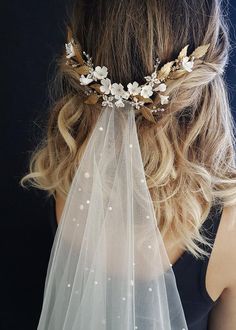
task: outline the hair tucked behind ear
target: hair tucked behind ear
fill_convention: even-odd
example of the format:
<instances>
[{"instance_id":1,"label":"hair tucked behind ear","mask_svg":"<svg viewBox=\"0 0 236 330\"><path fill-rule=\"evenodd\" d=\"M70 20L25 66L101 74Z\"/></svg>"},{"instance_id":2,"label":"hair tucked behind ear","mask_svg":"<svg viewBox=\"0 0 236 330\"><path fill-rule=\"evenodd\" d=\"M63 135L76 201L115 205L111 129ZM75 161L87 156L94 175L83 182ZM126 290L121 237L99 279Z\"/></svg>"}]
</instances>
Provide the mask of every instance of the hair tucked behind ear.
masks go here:
<instances>
[{"instance_id":1,"label":"hair tucked behind ear","mask_svg":"<svg viewBox=\"0 0 236 330\"><path fill-rule=\"evenodd\" d=\"M202 223L208 215L211 206L220 202L226 206L236 204L236 181L234 123L230 109L224 73L227 64L230 47L228 27L225 21L221 2L217 0L187 0L183 1L165 0L132 0L122 1L94 0L89 2L80 0L74 6L70 25L74 34L80 42L83 49L92 56L95 65L105 65L109 70L112 82L119 82L125 85L131 81L143 82L143 77L152 72L155 57L159 57L161 64L176 58L183 47L188 44L190 53L201 44L211 44L203 63L196 66L191 73L168 84L166 93L171 96L167 111L157 128L141 116L137 117L136 123L147 181L153 201L159 228L163 236L173 234L175 244L186 248L197 257L205 253L197 243L209 244L199 230ZM42 142L32 154L29 173L21 181L22 185L27 181L33 186L47 191L49 195L58 193L66 198L73 177L101 109L98 105L90 106L82 103L78 78L70 67L65 64L64 54L60 61L55 85L60 91L60 96L51 111L45 135Z\"/></svg>"}]
</instances>

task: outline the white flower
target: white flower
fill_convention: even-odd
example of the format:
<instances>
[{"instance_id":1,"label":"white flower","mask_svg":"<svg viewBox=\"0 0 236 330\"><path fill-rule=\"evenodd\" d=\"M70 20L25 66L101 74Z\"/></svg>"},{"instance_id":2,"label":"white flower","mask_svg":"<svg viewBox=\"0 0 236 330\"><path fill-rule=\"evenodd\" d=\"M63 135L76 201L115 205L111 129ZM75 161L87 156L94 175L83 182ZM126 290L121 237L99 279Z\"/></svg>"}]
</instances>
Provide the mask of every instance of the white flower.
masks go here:
<instances>
[{"instance_id":1,"label":"white flower","mask_svg":"<svg viewBox=\"0 0 236 330\"><path fill-rule=\"evenodd\" d=\"M118 107L124 107L125 105L122 100L123 99L119 98L118 101L115 102L115 105Z\"/></svg>"},{"instance_id":2,"label":"white flower","mask_svg":"<svg viewBox=\"0 0 236 330\"><path fill-rule=\"evenodd\" d=\"M133 99L135 100L130 103L134 106L135 106L136 109L140 109L140 107L144 105L144 102L142 101L138 101L138 99L136 98Z\"/></svg>"},{"instance_id":3,"label":"white flower","mask_svg":"<svg viewBox=\"0 0 236 330\"><path fill-rule=\"evenodd\" d=\"M86 77L83 75L81 75L80 80L79 78L81 85L87 85L93 81L93 79Z\"/></svg>"},{"instance_id":4,"label":"white flower","mask_svg":"<svg viewBox=\"0 0 236 330\"><path fill-rule=\"evenodd\" d=\"M122 98L127 99L130 97L130 93L128 91L124 91L123 95L122 93Z\"/></svg>"},{"instance_id":5,"label":"white flower","mask_svg":"<svg viewBox=\"0 0 236 330\"><path fill-rule=\"evenodd\" d=\"M194 65L193 61L189 61L189 57L187 56L183 58L182 61L182 65L183 69L184 69L189 72L191 72L193 67L193 63Z\"/></svg>"},{"instance_id":6,"label":"white flower","mask_svg":"<svg viewBox=\"0 0 236 330\"><path fill-rule=\"evenodd\" d=\"M123 85L119 83L120 84L116 83L113 83L111 86L111 91L112 95L115 95L115 98L118 99L124 95L125 91L124 92L124 87Z\"/></svg>"},{"instance_id":7,"label":"white flower","mask_svg":"<svg viewBox=\"0 0 236 330\"><path fill-rule=\"evenodd\" d=\"M111 80L108 78L104 79L102 79L101 82L102 86L100 86L100 89L102 93L106 94L110 94L111 88Z\"/></svg>"},{"instance_id":8,"label":"white flower","mask_svg":"<svg viewBox=\"0 0 236 330\"><path fill-rule=\"evenodd\" d=\"M67 54L66 58L68 58L68 59L76 55L75 54L74 48L72 42L67 43L65 44L66 50L66 54Z\"/></svg>"},{"instance_id":9,"label":"white flower","mask_svg":"<svg viewBox=\"0 0 236 330\"><path fill-rule=\"evenodd\" d=\"M163 105L169 103L169 99L168 101L169 97L170 96L160 95L161 100L161 104Z\"/></svg>"},{"instance_id":10,"label":"white flower","mask_svg":"<svg viewBox=\"0 0 236 330\"><path fill-rule=\"evenodd\" d=\"M103 99L104 101L102 102L102 106L107 106L112 107L113 105L112 100L113 102L114 97L113 96L109 96L109 98L107 95L103 95Z\"/></svg>"},{"instance_id":11,"label":"white flower","mask_svg":"<svg viewBox=\"0 0 236 330\"><path fill-rule=\"evenodd\" d=\"M146 81L150 81L154 79L156 79L157 75L156 71L155 71L150 75L152 76L147 76L145 77Z\"/></svg>"},{"instance_id":12,"label":"white flower","mask_svg":"<svg viewBox=\"0 0 236 330\"><path fill-rule=\"evenodd\" d=\"M87 78L92 79L94 80L93 73L94 70L92 68L88 71L90 72L87 76Z\"/></svg>"},{"instance_id":13,"label":"white flower","mask_svg":"<svg viewBox=\"0 0 236 330\"><path fill-rule=\"evenodd\" d=\"M128 90L131 95L138 95L140 93L141 89L142 88L138 86L140 85L135 81L136 82L130 83L127 85Z\"/></svg>"},{"instance_id":14,"label":"white flower","mask_svg":"<svg viewBox=\"0 0 236 330\"><path fill-rule=\"evenodd\" d=\"M148 85L144 85L141 89L141 96L145 97L143 98L148 98L153 95L152 86Z\"/></svg>"},{"instance_id":15,"label":"white flower","mask_svg":"<svg viewBox=\"0 0 236 330\"><path fill-rule=\"evenodd\" d=\"M98 66L96 66L94 71L93 72L93 76L97 79L102 80L100 79L104 79L106 78L108 74L108 70L107 67L103 66L104 67Z\"/></svg>"},{"instance_id":16,"label":"white flower","mask_svg":"<svg viewBox=\"0 0 236 330\"><path fill-rule=\"evenodd\" d=\"M161 83L161 84L157 86L154 90L155 91L165 92L166 90L166 84L165 83Z\"/></svg>"},{"instance_id":17,"label":"white flower","mask_svg":"<svg viewBox=\"0 0 236 330\"><path fill-rule=\"evenodd\" d=\"M148 76L144 77L147 82L149 82L149 85L153 86L154 84L158 84L161 82L159 81L161 80L157 79L157 72L155 71L150 75L152 76Z\"/></svg>"}]
</instances>

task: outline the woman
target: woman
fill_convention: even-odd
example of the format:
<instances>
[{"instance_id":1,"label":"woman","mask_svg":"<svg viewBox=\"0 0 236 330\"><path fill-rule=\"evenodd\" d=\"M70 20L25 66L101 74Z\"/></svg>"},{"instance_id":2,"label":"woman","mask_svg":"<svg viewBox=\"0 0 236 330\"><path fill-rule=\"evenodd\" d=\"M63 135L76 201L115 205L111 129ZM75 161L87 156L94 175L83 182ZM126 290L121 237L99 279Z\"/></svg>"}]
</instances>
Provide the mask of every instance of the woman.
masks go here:
<instances>
[{"instance_id":1,"label":"woman","mask_svg":"<svg viewBox=\"0 0 236 330\"><path fill-rule=\"evenodd\" d=\"M230 47L228 30L220 0L188 0L184 1L164 0L76 1L71 17L66 61L64 54L60 60L58 74L55 84L62 92L50 115L47 134L39 147L32 156L29 174L23 178L22 183L29 180L33 186L47 191L52 200L54 223L60 223L63 211L66 218L65 204L77 166L80 161L102 111L102 106L96 93L84 103L84 92L89 84L94 83L86 70L71 60L77 55L78 63L81 58L80 48L90 55L94 64L100 67L101 78L108 67L110 81L118 84L110 86L108 79L101 83L104 93L107 89L115 97L117 107L122 107L123 101L128 98L122 88L122 97L113 91L120 84L129 86L130 82L137 82L127 88L135 94L133 88L138 88L153 71L153 67L158 68L174 60L182 51L182 72L173 79L166 80L158 90L162 93L160 109L151 111L150 105L154 91L149 88L142 89L144 106L136 117L136 126L148 190L152 199L156 219L176 280L188 328L194 330L215 329L232 330L236 328L236 205L236 182L234 126L223 74L228 61ZM194 58L187 57L187 44L189 55L201 45L205 45L204 59L193 64ZM162 329L178 328L164 320ZM68 322L64 329L74 329ZM108 104L109 100L104 96L103 101ZM94 329L90 326L78 329ZM76 38L78 47L71 37ZM120 329L114 326L106 329ZM81 203L80 212L85 207ZM69 316L64 314L64 320ZM135 329L142 328L136 325ZM99 87L98 94L102 91Z\"/></svg>"}]
</instances>

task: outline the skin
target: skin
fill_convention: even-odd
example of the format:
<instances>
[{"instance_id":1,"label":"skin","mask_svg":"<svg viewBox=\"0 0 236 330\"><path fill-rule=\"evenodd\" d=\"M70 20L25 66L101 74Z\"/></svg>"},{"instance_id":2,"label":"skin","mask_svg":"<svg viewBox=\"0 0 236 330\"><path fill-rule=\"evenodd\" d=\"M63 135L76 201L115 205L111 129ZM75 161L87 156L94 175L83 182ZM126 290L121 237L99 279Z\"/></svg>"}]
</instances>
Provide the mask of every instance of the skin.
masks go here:
<instances>
[{"instance_id":1,"label":"skin","mask_svg":"<svg viewBox=\"0 0 236 330\"><path fill-rule=\"evenodd\" d=\"M228 207L224 207L222 214L213 249L209 261L205 280L207 291L213 300L220 298L216 305L213 308L210 314L209 326L208 330L231 330L236 329L236 205ZM168 240L164 241L169 259L173 265L183 253L183 250L171 249L168 246ZM59 223L64 206L65 200L59 195L56 196L56 212L57 222Z\"/></svg>"}]
</instances>

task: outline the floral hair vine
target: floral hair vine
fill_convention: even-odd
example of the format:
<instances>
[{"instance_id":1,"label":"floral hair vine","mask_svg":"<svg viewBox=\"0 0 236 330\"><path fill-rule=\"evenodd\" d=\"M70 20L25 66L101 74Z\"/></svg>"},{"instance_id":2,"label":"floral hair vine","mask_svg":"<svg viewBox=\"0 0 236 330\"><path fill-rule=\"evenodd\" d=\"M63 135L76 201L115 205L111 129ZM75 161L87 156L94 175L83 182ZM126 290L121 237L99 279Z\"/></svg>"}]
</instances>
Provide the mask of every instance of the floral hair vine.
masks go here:
<instances>
[{"instance_id":1,"label":"floral hair vine","mask_svg":"<svg viewBox=\"0 0 236 330\"><path fill-rule=\"evenodd\" d=\"M87 96L83 103L90 104L97 104L100 100L102 106L108 106L112 107L114 100L117 107L125 107L125 102L129 102L135 109L140 110L145 118L156 123L156 120L153 115L165 111L165 105L169 103L169 95L161 94L165 92L167 87L166 81L176 79L192 71L194 64L194 60L202 58L206 53L210 44L203 45L196 48L191 55L187 55L188 44L183 48L179 54L177 59L167 63L158 69L160 62L159 58L155 59L154 71L149 75L145 77L146 82L140 86L137 81L127 84L127 89L120 83L112 83L108 76L108 68L105 66L98 66L94 67L91 56L82 50L80 44L74 40L71 29L68 26L68 43L65 44L66 52L66 64L72 66L79 75L80 86L82 84L85 88L84 92Z\"/></svg>"}]
</instances>

